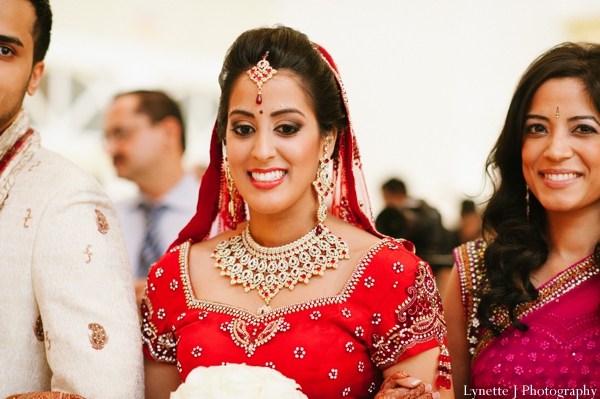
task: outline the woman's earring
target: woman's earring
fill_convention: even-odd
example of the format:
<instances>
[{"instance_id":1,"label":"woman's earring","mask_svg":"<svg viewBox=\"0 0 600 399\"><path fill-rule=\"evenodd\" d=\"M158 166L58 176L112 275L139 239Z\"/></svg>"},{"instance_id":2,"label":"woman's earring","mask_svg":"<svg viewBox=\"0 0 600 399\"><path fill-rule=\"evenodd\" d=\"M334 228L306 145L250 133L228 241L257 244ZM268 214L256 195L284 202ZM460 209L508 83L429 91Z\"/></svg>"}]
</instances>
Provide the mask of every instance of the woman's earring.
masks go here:
<instances>
[{"instance_id":1,"label":"woman's earring","mask_svg":"<svg viewBox=\"0 0 600 399\"><path fill-rule=\"evenodd\" d=\"M530 206L529 193L530 191L528 186L526 183L526 193L525 197L526 201L526 214L527 220L529 220L530 212Z\"/></svg>"},{"instance_id":2,"label":"woman's earring","mask_svg":"<svg viewBox=\"0 0 600 399\"><path fill-rule=\"evenodd\" d=\"M329 174L329 164L330 160L328 156L328 148L331 140L331 136L327 136L326 138L323 157L319 161L316 180L312 183L318 195L319 206L317 213L317 218L318 224L322 224L327 215L327 207L325 203L325 199L333 189L334 185L330 175Z\"/></svg>"},{"instance_id":3,"label":"woman's earring","mask_svg":"<svg viewBox=\"0 0 600 399\"><path fill-rule=\"evenodd\" d=\"M227 158L225 160L225 174L228 192L229 195L228 210L232 218L233 226L234 231L237 227L237 217L235 209L235 196L236 190L235 186L234 181L231 175L229 165Z\"/></svg>"}]
</instances>

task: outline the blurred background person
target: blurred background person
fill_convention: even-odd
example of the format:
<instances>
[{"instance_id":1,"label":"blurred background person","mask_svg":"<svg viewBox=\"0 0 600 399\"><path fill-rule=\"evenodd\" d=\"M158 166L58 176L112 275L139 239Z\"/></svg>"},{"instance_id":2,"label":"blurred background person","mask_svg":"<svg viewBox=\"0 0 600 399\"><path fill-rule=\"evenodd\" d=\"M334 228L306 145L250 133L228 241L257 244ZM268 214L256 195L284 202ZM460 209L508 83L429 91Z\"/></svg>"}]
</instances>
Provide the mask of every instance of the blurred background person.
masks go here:
<instances>
[{"instance_id":1,"label":"blurred background person","mask_svg":"<svg viewBox=\"0 0 600 399\"><path fill-rule=\"evenodd\" d=\"M430 264L438 281L441 294L445 285L445 277L453 264L451 252L452 248L452 234L444 227L440 213L437 209L429 205L425 200L412 198L408 196L405 183L397 178L392 178L382 185L382 193L386 208L376 217L376 226L379 232L391 237L407 239L415 245L416 254Z\"/></svg>"},{"instance_id":2,"label":"blurred background person","mask_svg":"<svg viewBox=\"0 0 600 399\"><path fill-rule=\"evenodd\" d=\"M459 245L469 241L472 241L482 237L482 220L481 215L474 201L470 200L464 200L461 204L460 220L459 222L458 237Z\"/></svg>"},{"instance_id":3,"label":"blurred background person","mask_svg":"<svg viewBox=\"0 0 600 399\"><path fill-rule=\"evenodd\" d=\"M195 213L199 186L198 176L193 172L185 172L182 163L182 159L185 149L185 127L179 105L165 93L160 91L135 91L117 95L106 113L104 127L106 138L106 150L111 156L118 176L134 182L139 187L139 192L135 197L116 203L130 260L136 283L136 297L140 303L149 267L162 255L181 230Z\"/></svg>"}]
</instances>

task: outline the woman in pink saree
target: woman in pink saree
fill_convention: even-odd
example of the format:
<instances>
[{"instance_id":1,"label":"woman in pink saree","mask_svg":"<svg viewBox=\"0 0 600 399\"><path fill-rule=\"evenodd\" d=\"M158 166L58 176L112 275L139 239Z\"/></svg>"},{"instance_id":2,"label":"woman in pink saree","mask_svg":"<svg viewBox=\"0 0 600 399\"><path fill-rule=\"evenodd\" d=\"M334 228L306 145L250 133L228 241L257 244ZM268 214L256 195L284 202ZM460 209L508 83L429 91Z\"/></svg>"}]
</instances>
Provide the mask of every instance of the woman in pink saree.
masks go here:
<instances>
[{"instance_id":1,"label":"woman in pink saree","mask_svg":"<svg viewBox=\"0 0 600 399\"><path fill-rule=\"evenodd\" d=\"M503 130L487 162L488 172L495 182L495 189L484 213L484 239L468 243L454 250L456 266L453 270L444 304L449 331L448 338L457 397L515 398L598 397L600 384L600 229L600 45L564 43L546 52L529 67L519 82L510 105Z\"/></svg>"}]
</instances>

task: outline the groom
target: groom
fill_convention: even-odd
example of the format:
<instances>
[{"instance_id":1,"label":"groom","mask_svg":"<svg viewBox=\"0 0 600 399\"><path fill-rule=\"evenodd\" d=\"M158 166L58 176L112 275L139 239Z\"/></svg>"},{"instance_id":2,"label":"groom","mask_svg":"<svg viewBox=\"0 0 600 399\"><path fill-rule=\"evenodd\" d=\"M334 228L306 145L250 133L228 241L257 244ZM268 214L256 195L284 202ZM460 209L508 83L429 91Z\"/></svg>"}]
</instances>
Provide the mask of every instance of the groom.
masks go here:
<instances>
[{"instance_id":1,"label":"groom","mask_svg":"<svg viewBox=\"0 0 600 399\"><path fill-rule=\"evenodd\" d=\"M142 357L132 279L118 220L113 206L95 180L63 158L41 147L39 134L30 127L27 114L21 107L25 94L34 95L44 71L44 57L49 44L52 16L48 0L0 0L0 274L0 398L33 391L60 391L88 398L142 398L143 392ZM58 393L44 392L39 397L55 397Z\"/></svg>"}]
</instances>

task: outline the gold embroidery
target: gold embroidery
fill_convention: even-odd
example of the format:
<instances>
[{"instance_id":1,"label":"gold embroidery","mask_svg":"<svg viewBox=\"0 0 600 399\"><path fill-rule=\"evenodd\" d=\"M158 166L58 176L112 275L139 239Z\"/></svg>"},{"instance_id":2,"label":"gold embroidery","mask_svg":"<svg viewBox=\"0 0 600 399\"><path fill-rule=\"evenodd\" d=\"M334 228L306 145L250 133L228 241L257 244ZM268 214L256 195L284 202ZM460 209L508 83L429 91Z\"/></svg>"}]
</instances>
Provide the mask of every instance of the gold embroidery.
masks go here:
<instances>
[{"instance_id":1,"label":"gold embroidery","mask_svg":"<svg viewBox=\"0 0 600 399\"><path fill-rule=\"evenodd\" d=\"M43 325L41 317L39 315L33 327L34 333L35 336L38 341L43 342L44 340L44 336Z\"/></svg>"},{"instance_id":2,"label":"gold embroidery","mask_svg":"<svg viewBox=\"0 0 600 399\"><path fill-rule=\"evenodd\" d=\"M600 268L595 261L592 254L575 265L565 270L543 286L538 292L539 294L537 299L533 301L517 305L515 312L515 317L519 320L531 313L541 308L552 301L557 300L563 295L577 287L584 282L600 273ZM506 306L497 312L491 321L497 326L501 333L512 324L509 317ZM486 330L476 346L473 358L473 361L485 347L496 337L491 330Z\"/></svg>"},{"instance_id":3,"label":"gold embroidery","mask_svg":"<svg viewBox=\"0 0 600 399\"><path fill-rule=\"evenodd\" d=\"M92 260L93 253L90 250L92 246L91 245L87 245L86 250L82 253L88 256L88 259L86 263L90 263Z\"/></svg>"},{"instance_id":4,"label":"gold embroidery","mask_svg":"<svg viewBox=\"0 0 600 399\"><path fill-rule=\"evenodd\" d=\"M28 171L32 171L35 168L41 164L41 161L38 161L38 162L32 165L28 170Z\"/></svg>"},{"instance_id":5,"label":"gold embroidery","mask_svg":"<svg viewBox=\"0 0 600 399\"><path fill-rule=\"evenodd\" d=\"M266 324L263 329L259 333L260 326L257 324L252 324L240 319L234 319L228 328L229 328L232 338L236 344L244 349L249 358L254 354L257 347L266 343L270 340L280 331L287 331L287 327L284 323L283 317ZM252 332L248 332L249 328Z\"/></svg>"},{"instance_id":6,"label":"gold embroidery","mask_svg":"<svg viewBox=\"0 0 600 399\"><path fill-rule=\"evenodd\" d=\"M172 331L158 335L156 326L150 320L153 313L151 302L147 295L143 299L140 308L140 314L142 323L142 339L153 358L157 361L173 364L176 364L177 360L177 347L179 340Z\"/></svg>"},{"instance_id":7,"label":"gold embroidery","mask_svg":"<svg viewBox=\"0 0 600 399\"><path fill-rule=\"evenodd\" d=\"M32 218L31 213L32 212L30 208L27 209L28 214L27 215L24 219L24 226L25 228L29 228L28 221Z\"/></svg>"},{"instance_id":8,"label":"gold embroidery","mask_svg":"<svg viewBox=\"0 0 600 399\"><path fill-rule=\"evenodd\" d=\"M103 234L107 234L109 230L110 226L107 219L103 213L99 210L95 208L97 227L98 225L98 231Z\"/></svg>"},{"instance_id":9,"label":"gold embroidery","mask_svg":"<svg viewBox=\"0 0 600 399\"><path fill-rule=\"evenodd\" d=\"M99 350L103 349L106 344L107 344L108 340L108 336L104 328L100 325L96 323L91 323L87 326L92 332L89 338L91 344L94 349Z\"/></svg>"},{"instance_id":10,"label":"gold embroidery","mask_svg":"<svg viewBox=\"0 0 600 399\"><path fill-rule=\"evenodd\" d=\"M474 354L482 327L477 316L479 302L478 293L481 286L487 282L483 265L483 259L487 244L482 238L474 241L468 242L455 249L454 251L460 282L461 298L468 326L466 339L469 345L469 354Z\"/></svg>"},{"instance_id":11,"label":"gold embroidery","mask_svg":"<svg viewBox=\"0 0 600 399\"><path fill-rule=\"evenodd\" d=\"M373 361L379 368L386 368L396 363L399 357L408 349L420 343L425 343L434 338L442 348L446 334L446 327L441 306L441 301L432 275L426 263L420 261L416 274L414 284L406 289L408 297L396 310L398 323L383 336L373 334L373 344L376 349L372 356Z\"/></svg>"},{"instance_id":12,"label":"gold embroidery","mask_svg":"<svg viewBox=\"0 0 600 399\"><path fill-rule=\"evenodd\" d=\"M47 343L47 349L49 350L51 349L51 345L52 341L49 337L49 333L50 332L46 331L46 339L45 339Z\"/></svg>"},{"instance_id":13,"label":"gold embroidery","mask_svg":"<svg viewBox=\"0 0 600 399\"><path fill-rule=\"evenodd\" d=\"M268 312L263 312L256 314L242 308L200 299L197 299L194 295L188 271L189 257L189 253L191 245L189 241L183 243L180 247L179 254L180 276L183 283L184 292L186 297L186 303L189 309L202 309L208 311L226 314L235 318L239 318L254 324L258 324L267 320L273 320L285 315L309 309L332 304L340 304L346 302L362 277L366 269L376 254L384 248L397 249L399 243L403 240L397 240L389 238L383 238L366 252L358 263L349 279L346 283L340 294L313 299L275 309L272 309Z\"/></svg>"}]
</instances>

